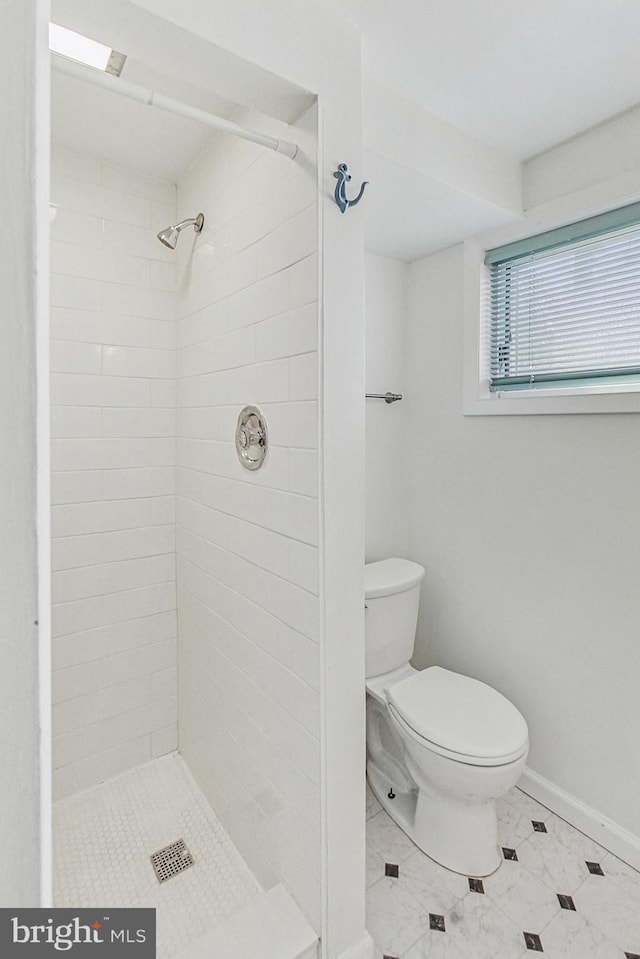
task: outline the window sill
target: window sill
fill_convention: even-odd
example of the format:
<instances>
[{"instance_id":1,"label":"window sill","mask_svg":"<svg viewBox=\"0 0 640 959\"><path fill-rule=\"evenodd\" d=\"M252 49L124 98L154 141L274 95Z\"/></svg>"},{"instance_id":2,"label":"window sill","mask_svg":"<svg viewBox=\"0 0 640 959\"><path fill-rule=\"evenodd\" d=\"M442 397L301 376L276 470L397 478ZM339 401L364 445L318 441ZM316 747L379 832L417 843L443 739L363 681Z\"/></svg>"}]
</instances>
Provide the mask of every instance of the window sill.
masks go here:
<instances>
[{"instance_id":1,"label":"window sill","mask_svg":"<svg viewBox=\"0 0 640 959\"><path fill-rule=\"evenodd\" d=\"M519 415L640 413L640 387L632 389L609 391L592 388L585 388L569 390L539 390L496 393L475 397L465 396L463 414L474 416L501 415Z\"/></svg>"}]
</instances>

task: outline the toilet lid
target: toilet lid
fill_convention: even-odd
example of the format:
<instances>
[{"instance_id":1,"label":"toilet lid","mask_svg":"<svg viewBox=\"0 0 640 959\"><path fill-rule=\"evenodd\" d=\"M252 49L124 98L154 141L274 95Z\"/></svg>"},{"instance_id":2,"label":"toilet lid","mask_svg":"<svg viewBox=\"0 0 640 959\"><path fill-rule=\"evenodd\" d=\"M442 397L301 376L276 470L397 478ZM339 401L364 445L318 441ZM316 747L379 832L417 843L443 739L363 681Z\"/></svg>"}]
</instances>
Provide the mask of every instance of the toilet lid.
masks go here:
<instances>
[{"instance_id":1,"label":"toilet lid","mask_svg":"<svg viewBox=\"0 0 640 959\"><path fill-rule=\"evenodd\" d=\"M481 682L440 667L430 667L392 685L387 692L388 701L402 718L419 736L444 749L464 756L494 760L501 757L507 757L524 750L528 742L528 729L524 718L511 702L491 687Z\"/></svg>"}]
</instances>

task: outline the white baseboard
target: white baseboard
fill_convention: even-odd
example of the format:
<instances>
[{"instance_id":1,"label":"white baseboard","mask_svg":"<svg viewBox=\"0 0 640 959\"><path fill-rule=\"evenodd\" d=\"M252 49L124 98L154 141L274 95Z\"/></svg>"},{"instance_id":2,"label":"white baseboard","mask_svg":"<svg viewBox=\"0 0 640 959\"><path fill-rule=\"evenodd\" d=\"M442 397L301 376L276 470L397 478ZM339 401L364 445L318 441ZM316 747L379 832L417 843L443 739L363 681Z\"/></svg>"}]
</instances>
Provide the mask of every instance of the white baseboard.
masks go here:
<instances>
[{"instance_id":1,"label":"white baseboard","mask_svg":"<svg viewBox=\"0 0 640 959\"><path fill-rule=\"evenodd\" d=\"M382 959L381 953L376 948L372 939L366 931L361 940L353 946L352 946L340 955L339 959Z\"/></svg>"},{"instance_id":2,"label":"white baseboard","mask_svg":"<svg viewBox=\"0 0 640 959\"><path fill-rule=\"evenodd\" d=\"M536 800L619 858L634 868L640 870L640 838L537 773L527 767L518 783L518 788Z\"/></svg>"}]
</instances>

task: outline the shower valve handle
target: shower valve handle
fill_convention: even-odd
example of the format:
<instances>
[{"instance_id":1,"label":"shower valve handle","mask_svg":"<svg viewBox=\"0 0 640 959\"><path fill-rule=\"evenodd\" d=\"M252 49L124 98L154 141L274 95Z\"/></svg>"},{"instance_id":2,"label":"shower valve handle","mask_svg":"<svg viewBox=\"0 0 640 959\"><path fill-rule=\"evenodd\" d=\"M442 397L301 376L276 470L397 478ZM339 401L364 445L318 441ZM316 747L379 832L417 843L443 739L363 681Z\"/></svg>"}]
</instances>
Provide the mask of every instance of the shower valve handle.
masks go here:
<instances>
[{"instance_id":1,"label":"shower valve handle","mask_svg":"<svg viewBox=\"0 0 640 959\"><path fill-rule=\"evenodd\" d=\"M243 450L255 445L264 446L265 444L265 440L263 435L256 431L252 431L246 428L242 428L239 432L239 443Z\"/></svg>"},{"instance_id":2,"label":"shower valve handle","mask_svg":"<svg viewBox=\"0 0 640 959\"><path fill-rule=\"evenodd\" d=\"M236 426L235 438L236 450L240 461L245 468L252 470L259 469L263 463L267 452L267 427L265 418L259 409L254 406L246 406L240 413Z\"/></svg>"}]
</instances>

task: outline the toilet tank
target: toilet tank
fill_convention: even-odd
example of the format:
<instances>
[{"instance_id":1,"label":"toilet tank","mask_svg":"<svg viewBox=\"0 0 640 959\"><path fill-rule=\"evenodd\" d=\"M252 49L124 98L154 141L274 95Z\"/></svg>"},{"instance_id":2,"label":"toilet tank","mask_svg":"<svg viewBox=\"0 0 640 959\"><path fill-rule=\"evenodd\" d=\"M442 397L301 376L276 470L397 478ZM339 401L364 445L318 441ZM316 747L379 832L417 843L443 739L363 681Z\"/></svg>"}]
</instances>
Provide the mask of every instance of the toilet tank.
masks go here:
<instances>
[{"instance_id":1,"label":"toilet tank","mask_svg":"<svg viewBox=\"0 0 640 959\"><path fill-rule=\"evenodd\" d=\"M365 672L367 678L391 671L407 663L413 654L421 585L425 572L424 568L418 564L404 559L393 558L365 565Z\"/></svg>"}]
</instances>

